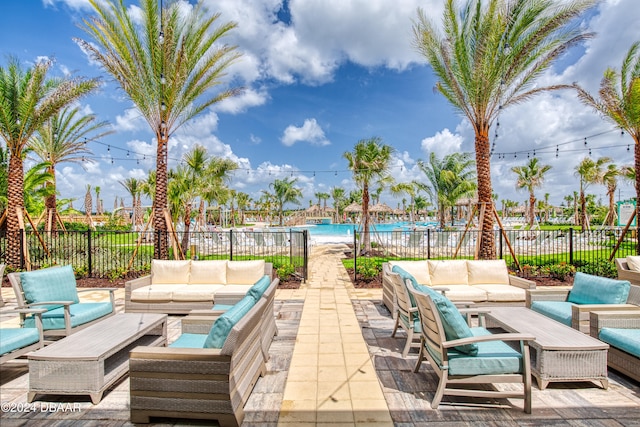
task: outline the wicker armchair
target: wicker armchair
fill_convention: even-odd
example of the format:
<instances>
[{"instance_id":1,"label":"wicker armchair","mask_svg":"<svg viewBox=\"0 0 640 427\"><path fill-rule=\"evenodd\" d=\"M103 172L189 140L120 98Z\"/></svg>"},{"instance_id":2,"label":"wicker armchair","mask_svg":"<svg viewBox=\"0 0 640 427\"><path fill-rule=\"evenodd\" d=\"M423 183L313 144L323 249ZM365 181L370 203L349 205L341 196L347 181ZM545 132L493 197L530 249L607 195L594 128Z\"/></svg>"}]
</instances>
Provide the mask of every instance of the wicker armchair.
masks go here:
<instances>
[{"instance_id":1,"label":"wicker armchair","mask_svg":"<svg viewBox=\"0 0 640 427\"><path fill-rule=\"evenodd\" d=\"M607 343L609 347L607 361L609 367L618 371L632 378L637 381L640 381L640 339L640 310L633 310L631 311L595 311L590 313L590 335Z\"/></svg>"}]
</instances>

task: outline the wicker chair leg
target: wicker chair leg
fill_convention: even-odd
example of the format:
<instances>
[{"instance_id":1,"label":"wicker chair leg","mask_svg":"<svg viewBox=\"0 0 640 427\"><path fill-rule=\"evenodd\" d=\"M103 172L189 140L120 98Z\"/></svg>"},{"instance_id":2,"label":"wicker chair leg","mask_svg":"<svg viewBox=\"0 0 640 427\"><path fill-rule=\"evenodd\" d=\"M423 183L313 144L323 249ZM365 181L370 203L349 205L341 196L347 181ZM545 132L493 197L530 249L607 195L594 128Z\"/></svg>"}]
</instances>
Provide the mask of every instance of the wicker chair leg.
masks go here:
<instances>
[{"instance_id":1,"label":"wicker chair leg","mask_svg":"<svg viewBox=\"0 0 640 427\"><path fill-rule=\"evenodd\" d=\"M407 340L404 348L402 354L402 358L406 358L409 351L411 347L413 340L414 333L413 329L411 329L407 331Z\"/></svg>"},{"instance_id":2,"label":"wicker chair leg","mask_svg":"<svg viewBox=\"0 0 640 427\"><path fill-rule=\"evenodd\" d=\"M431 406L433 409L437 409L445 392L448 375L446 371L442 371L442 375L439 379L439 383L436 392L432 401Z\"/></svg>"}]
</instances>

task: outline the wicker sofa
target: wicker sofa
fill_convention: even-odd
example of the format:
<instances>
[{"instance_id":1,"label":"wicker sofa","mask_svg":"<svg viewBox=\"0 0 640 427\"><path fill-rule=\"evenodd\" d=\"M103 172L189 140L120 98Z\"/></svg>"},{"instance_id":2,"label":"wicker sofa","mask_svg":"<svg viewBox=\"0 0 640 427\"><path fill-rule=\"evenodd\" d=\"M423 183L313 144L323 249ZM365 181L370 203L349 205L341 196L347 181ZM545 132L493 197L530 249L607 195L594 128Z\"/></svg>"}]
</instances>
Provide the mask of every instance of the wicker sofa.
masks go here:
<instances>
[{"instance_id":1,"label":"wicker sofa","mask_svg":"<svg viewBox=\"0 0 640 427\"><path fill-rule=\"evenodd\" d=\"M479 304L494 304L525 305L525 289L535 289L535 282L508 274L507 266L504 260L419 260L417 261L390 261L383 264L383 302L390 311L394 313L394 287L390 278L393 273L393 267L398 266L413 276L418 284L443 289L446 296L453 302L464 301Z\"/></svg>"},{"instance_id":2,"label":"wicker sofa","mask_svg":"<svg viewBox=\"0 0 640 427\"><path fill-rule=\"evenodd\" d=\"M632 311L595 311L590 313L590 335L609 344L608 357L607 356L608 366L632 378L637 381L640 381L640 310L634 310Z\"/></svg>"},{"instance_id":3,"label":"wicker sofa","mask_svg":"<svg viewBox=\"0 0 640 427\"><path fill-rule=\"evenodd\" d=\"M640 286L640 256L629 256L625 258L616 258L615 263L618 273L618 279L623 280L628 280L631 284Z\"/></svg>"},{"instance_id":4,"label":"wicker sofa","mask_svg":"<svg viewBox=\"0 0 640 427\"><path fill-rule=\"evenodd\" d=\"M272 264L261 260L239 261L215 260L200 261L184 260L153 260L151 266L151 274L125 282L125 312L151 312L171 314L187 314L196 309L210 309L214 304L233 305L242 299L251 287L265 276L272 280Z\"/></svg>"}]
</instances>

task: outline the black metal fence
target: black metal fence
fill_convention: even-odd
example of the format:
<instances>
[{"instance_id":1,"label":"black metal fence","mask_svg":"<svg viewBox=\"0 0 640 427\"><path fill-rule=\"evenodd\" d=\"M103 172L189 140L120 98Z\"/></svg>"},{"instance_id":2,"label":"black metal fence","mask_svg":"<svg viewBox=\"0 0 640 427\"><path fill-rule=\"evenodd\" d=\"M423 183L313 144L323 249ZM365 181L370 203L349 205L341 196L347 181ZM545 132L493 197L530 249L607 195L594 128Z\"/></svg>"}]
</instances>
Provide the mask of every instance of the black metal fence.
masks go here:
<instances>
[{"instance_id":1,"label":"black metal fence","mask_svg":"<svg viewBox=\"0 0 640 427\"><path fill-rule=\"evenodd\" d=\"M159 232L85 231L61 231L46 233L28 230L20 232L21 251L20 269L37 269L55 265L71 264L78 277L97 277L114 279L120 277L136 277L149 271L154 252L154 242L159 242ZM263 259L274 264L274 269L284 268L302 279L307 279L308 253L308 231L284 230L270 231L248 231L234 230L199 232L189 232L186 240L184 233L178 232L168 235L170 246L169 259L179 259L183 256L187 259ZM7 234L0 234L0 262L6 262Z\"/></svg>"}]
</instances>

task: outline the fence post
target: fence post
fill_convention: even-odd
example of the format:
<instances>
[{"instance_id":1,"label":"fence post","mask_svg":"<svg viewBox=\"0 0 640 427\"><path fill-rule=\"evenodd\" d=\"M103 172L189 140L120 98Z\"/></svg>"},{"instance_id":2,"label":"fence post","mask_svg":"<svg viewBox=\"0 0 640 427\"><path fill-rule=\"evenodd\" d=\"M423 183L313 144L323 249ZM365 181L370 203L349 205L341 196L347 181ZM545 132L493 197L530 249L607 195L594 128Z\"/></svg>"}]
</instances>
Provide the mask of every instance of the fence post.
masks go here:
<instances>
[{"instance_id":1,"label":"fence post","mask_svg":"<svg viewBox=\"0 0 640 427\"><path fill-rule=\"evenodd\" d=\"M357 239L355 226L353 230L354 242L354 248L353 252L354 262L354 282L356 281L357 277L357 254L358 250L357 245Z\"/></svg>"},{"instance_id":2,"label":"fence post","mask_svg":"<svg viewBox=\"0 0 640 427\"><path fill-rule=\"evenodd\" d=\"M504 231L505 230L501 229L499 231L499 259L503 259L503 239Z\"/></svg>"},{"instance_id":3,"label":"fence post","mask_svg":"<svg viewBox=\"0 0 640 427\"><path fill-rule=\"evenodd\" d=\"M573 265L573 228L569 228L569 264Z\"/></svg>"},{"instance_id":4,"label":"fence post","mask_svg":"<svg viewBox=\"0 0 640 427\"><path fill-rule=\"evenodd\" d=\"M430 249L431 245L430 244L431 234L431 230L429 227L427 230L427 259L431 259ZM415 232L415 230L412 231Z\"/></svg>"},{"instance_id":5,"label":"fence post","mask_svg":"<svg viewBox=\"0 0 640 427\"><path fill-rule=\"evenodd\" d=\"M230 253L230 260L233 260L233 229L230 229L229 232Z\"/></svg>"},{"instance_id":6,"label":"fence post","mask_svg":"<svg viewBox=\"0 0 640 427\"><path fill-rule=\"evenodd\" d=\"M304 241L303 245L304 251L303 249L304 261L304 280L306 281L308 278L308 235L309 231L305 229L304 231L303 229L303 241Z\"/></svg>"},{"instance_id":7,"label":"fence post","mask_svg":"<svg viewBox=\"0 0 640 427\"><path fill-rule=\"evenodd\" d=\"M87 232L87 243L88 263L88 277L93 277L92 270L92 239L91 228L89 228Z\"/></svg>"}]
</instances>

